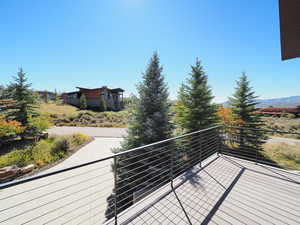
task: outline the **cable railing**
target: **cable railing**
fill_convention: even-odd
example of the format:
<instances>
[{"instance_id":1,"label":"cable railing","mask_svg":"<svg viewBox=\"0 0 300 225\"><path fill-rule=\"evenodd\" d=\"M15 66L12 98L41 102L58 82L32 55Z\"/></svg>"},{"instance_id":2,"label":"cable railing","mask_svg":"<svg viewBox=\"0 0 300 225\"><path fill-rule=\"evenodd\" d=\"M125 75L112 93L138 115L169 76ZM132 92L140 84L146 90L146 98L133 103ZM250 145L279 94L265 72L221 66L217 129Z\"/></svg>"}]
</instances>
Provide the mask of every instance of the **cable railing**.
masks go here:
<instances>
[{"instance_id":1,"label":"cable railing","mask_svg":"<svg viewBox=\"0 0 300 225\"><path fill-rule=\"evenodd\" d=\"M101 224L108 220L118 223L118 214L141 200L162 186L167 184L190 168L196 165L201 165L201 162L218 151L220 147L220 126L214 127L175 137L112 155L108 157L52 172L43 172L38 175L9 182L0 185L0 224Z\"/></svg>"},{"instance_id":2,"label":"cable railing","mask_svg":"<svg viewBox=\"0 0 300 225\"><path fill-rule=\"evenodd\" d=\"M258 129L246 127L231 127L227 126L222 128L222 145L220 153L233 156L252 161L282 168L283 169L294 170L299 169L300 152L300 133L276 130ZM295 162L298 160L299 162Z\"/></svg>"},{"instance_id":3,"label":"cable railing","mask_svg":"<svg viewBox=\"0 0 300 225\"><path fill-rule=\"evenodd\" d=\"M118 224L120 214L125 212L129 208L143 201L146 197L167 185L172 190L174 180L196 166L202 169L202 163L206 160L210 160L210 156L222 154L249 160L258 163L264 163L283 167L266 154L264 147L279 131L262 130L238 127L215 126L210 128L175 137L122 152L101 159L52 172L44 172L38 175L9 182L0 185L0 225L5 224L100 224L109 221L110 224Z\"/></svg>"}]
</instances>

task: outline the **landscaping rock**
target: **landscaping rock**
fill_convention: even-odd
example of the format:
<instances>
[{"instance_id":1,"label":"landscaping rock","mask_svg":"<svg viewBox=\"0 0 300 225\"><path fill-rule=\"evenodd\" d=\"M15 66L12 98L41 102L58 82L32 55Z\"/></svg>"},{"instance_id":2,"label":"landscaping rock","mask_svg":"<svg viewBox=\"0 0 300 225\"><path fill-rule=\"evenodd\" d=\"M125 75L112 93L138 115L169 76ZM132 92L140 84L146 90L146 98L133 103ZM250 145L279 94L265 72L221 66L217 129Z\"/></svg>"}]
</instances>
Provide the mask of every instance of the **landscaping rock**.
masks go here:
<instances>
[{"instance_id":1,"label":"landscaping rock","mask_svg":"<svg viewBox=\"0 0 300 225\"><path fill-rule=\"evenodd\" d=\"M20 168L15 165L11 166L9 166L1 168L0 169L0 180L5 180L15 176L16 175L20 172Z\"/></svg>"},{"instance_id":2,"label":"landscaping rock","mask_svg":"<svg viewBox=\"0 0 300 225\"><path fill-rule=\"evenodd\" d=\"M26 173L31 172L34 168L35 170L35 165L33 164L29 164L31 165L28 165L24 167L21 168L21 173Z\"/></svg>"},{"instance_id":3,"label":"landscaping rock","mask_svg":"<svg viewBox=\"0 0 300 225\"><path fill-rule=\"evenodd\" d=\"M47 132L43 132L41 135L42 140L43 139L47 139L49 137L49 133Z\"/></svg>"}]
</instances>

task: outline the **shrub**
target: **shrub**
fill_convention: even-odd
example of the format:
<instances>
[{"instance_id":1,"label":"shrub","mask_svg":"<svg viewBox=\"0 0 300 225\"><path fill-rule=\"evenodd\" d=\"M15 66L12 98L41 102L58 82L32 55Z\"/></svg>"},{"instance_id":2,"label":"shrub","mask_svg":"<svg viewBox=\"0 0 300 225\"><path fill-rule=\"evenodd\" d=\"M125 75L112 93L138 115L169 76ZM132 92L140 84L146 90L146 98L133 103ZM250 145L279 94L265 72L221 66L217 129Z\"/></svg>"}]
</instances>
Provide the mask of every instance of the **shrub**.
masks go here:
<instances>
[{"instance_id":1,"label":"shrub","mask_svg":"<svg viewBox=\"0 0 300 225\"><path fill-rule=\"evenodd\" d=\"M70 141L68 137L64 136L62 137L60 137L54 141L53 149L52 150L54 154L66 154L70 147Z\"/></svg>"},{"instance_id":2,"label":"shrub","mask_svg":"<svg viewBox=\"0 0 300 225\"><path fill-rule=\"evenodd\" d=\"M283 113L281 116L281 117L289 119L294 119L295 117L295 115L290 113Z\"/></svg>"},{"instance_id":3,"label":"shrub","mask_svg":"<svg viewBox=\"0 0 300 225\"><path fill-rule=\"evenodd\" d=\"M29 145L22 149L14 149L10 152L4 155L0 156L0 167L3 167L11 165L16 165L20 167L33 163L39 166L42 166L56 161L66 156L69 150L84 143L89 137L85 135L81 134L75 134L70 136L65 136L51 135L48 139L42 140L34 144Z\"/></svg>"},{"instance_id":4,"label":"shrub","mask_svg":"<svg viewBox=\"0 0 300 225\"><path fill-rule=\"evenodd\" d=\"M41 140L33 147L32 152L32 158L35 164L39 166L42 166L52 162L55 161L55 157L51 154L52 151L51 144L45 140Z\"/></svg>"},{"instance_id":5,"label":"shrub","mask_svg":"<svg viewBox=\"0 0 300 225\"><path fill-rule=\"evenodd\" d=\"M51 127L50 118L48 115L43 114L36 117L29 116L28 120L29 122L29 128L34 135L38 134L50 128Z\"/></svg>"},{"instance_id":6,"label":"shrub","mask_svg":"<svg viewBox=\"0 0 300 225\"><path fill-rule=\"evenodd\" d=\"M74 134L73 133L71 140L71 146L75 146L73 147L80 145L81 145L87 141L89 137L86 135L78 133Z\"/></svg>"},{"instance_id":7,"label":"shrub","mask_svg":"<svg viewBox=\"0 0 300 225\"><path fill-rule=\"evenodd\" d=\"M86 109L87 107L87 102L86 98L84 94L82 94L80 98L80 109Z\"/></svg>"},{"instance_id":8,"label":"shrub","mask_svg":"<svg viewBox=\"0 0 300 225\"><path fill-rule=\"evenodd\" d=\"M2 141L3 142L5 140L9 140L7 139L13 138L17 136L23 132L25 128L25 127L22 126L21 123L18 122L14 120L7 121L2 119L0 119L0 146Z\"/></svg>"},{"instance_id":9,"label":"shrub","mask_svg":"<svg viewBox=\"0 0 300 225\"><path fill-rule=\"evenodd\" d=\"M16 150L16 149L0 157L0 167L3 167L12 165L16 165L20 167L27 165L31 163L32 163L31 150L32 149L26 148L28 149L20 150Z\"/></svg>"}]
</instances>

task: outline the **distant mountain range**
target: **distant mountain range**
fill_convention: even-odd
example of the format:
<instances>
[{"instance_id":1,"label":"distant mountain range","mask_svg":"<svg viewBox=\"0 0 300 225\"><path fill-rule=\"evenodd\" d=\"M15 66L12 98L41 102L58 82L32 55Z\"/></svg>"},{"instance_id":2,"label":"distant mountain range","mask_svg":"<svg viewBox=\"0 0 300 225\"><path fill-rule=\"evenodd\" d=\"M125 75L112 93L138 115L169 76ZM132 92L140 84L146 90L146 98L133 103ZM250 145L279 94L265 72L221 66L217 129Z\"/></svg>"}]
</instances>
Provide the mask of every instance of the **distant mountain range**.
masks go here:
<instances>
[{"instance_id":1,"label":"distant mountain range","mask_svg":"<svg viewBox=\"0 0 300 225\"><path fill-rule=\"evenodd\" d=\"M258 100L259 104L256 106L259 108L264 108L269 106L278 107L295 107L300 105L300 96L292 96L288 97L279 98L265 99L260 99ZM229 106L228 102L226 102L222 104L225 106Z\"/></svg>"}]
</instances>

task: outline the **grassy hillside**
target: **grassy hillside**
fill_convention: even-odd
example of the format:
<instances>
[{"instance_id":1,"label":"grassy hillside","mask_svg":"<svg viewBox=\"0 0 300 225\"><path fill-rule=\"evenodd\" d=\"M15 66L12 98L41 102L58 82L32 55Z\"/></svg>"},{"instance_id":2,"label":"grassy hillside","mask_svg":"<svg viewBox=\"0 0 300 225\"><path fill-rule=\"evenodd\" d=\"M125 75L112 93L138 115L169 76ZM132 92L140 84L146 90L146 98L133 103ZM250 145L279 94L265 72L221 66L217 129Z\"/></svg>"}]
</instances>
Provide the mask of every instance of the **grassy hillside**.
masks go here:
<instances>
[{"instance_id":1,"label":"grassy hillside","mask_svg":"<svg viewBox=\"0 0 300 225\"><path fill-rule=\"evenodd\" d=\"M128 111L125 110L117 112L97 112L89 110L81 110L73 106L49 103L50 104L42 103L40 109L40 111L49 115L52 120L53 124L57 126L78 126L101 127L115 127L122 128L127 127L127 124L129 115Z\"/></svg>"},{"instance_id":2,"label":"grassy hillside","mask_svg":"<svg viewBox=\"0 0 300 225\"><path fill-rule=\"evenodd\" d=\"M282 118L274 117L264 117L264 120L266 124L266 129L277 130L285 131L287 132L300 133L300 118L295 118L293 119L281 117ZM281 135L285 137L298 138L299 140L300 136L300 135L290 134Z\"/></svg>"},{"instance_id":3,"label":"grassy hillside","mask_svg":"<svg viewBox=\"0 0 300 225\"><path fill-rule=\"evenodd\" d=\"M45 104L47 103L42 103L40 106L40 111L43 113L54 114L58 115L62 115L73 116L78 114L79 112L78 108L75 107L70 105L64 105L62 104L60 105L52 103Z\"/></svg>"},{"instance_id":4,"label":"grassy hillside","mask_svg":"<svg viewBox=\"0 0 300 225\"><path fill-rule=\"evenodd\" d=\"M283 165L292 168L296 169L300 169L300 153L299 148L300 150L300 144L291 145L284 143L268 143L264 145L264 149L263 153L266 157L267 158L275 162L279 165Z\"/></svg>"}]
</instances>

